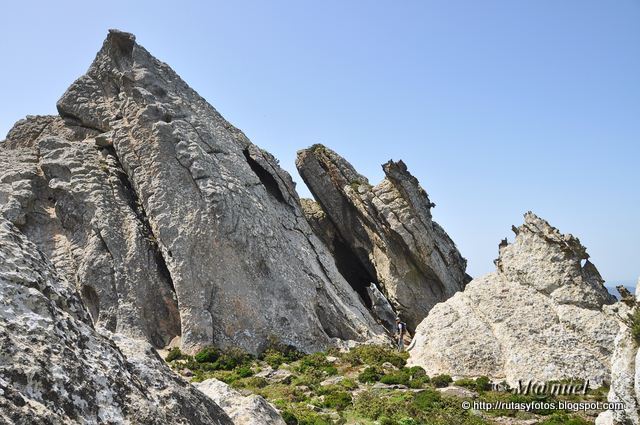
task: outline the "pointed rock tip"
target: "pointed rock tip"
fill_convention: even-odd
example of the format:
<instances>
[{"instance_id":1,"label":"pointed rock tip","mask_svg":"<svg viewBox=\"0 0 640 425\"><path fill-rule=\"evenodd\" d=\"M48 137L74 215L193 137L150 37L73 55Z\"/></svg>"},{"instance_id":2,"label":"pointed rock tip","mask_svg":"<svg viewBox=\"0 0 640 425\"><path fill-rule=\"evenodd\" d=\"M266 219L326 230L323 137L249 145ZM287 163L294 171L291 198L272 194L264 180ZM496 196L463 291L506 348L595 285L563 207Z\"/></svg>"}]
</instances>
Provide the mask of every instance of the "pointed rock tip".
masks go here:
<instances>
[{"instance_id":1,"label":"pointed rock tip","mask_svg":"<svg viewBox=\"0 0 640 425\"><path fill-rule=\"evenodd\" d=\"M116 29L109 29L107 37L105 41L105 45L112 45L118 48L121 53L128 55L132 53L134 45L136 44L136 38L134 34L123 31Z\"/></svg>"}]
</instances>

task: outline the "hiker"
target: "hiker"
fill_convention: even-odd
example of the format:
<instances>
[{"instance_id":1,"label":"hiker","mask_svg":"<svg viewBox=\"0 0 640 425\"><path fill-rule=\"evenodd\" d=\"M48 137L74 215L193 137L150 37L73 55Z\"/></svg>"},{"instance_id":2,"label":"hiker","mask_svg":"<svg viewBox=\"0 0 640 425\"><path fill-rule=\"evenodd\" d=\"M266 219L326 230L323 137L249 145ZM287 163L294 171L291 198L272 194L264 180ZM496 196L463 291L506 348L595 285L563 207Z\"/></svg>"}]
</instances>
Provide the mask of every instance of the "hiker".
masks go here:
<instances>
[{"instance_id":1,"label":"hiker","mask_svg":"<svg viewBox=\"0 0 640 425\"><path fill-rule=\"evenodd\" d=\"M403 351L404 349L404 335L406 331L406 323L402 322L399 317L396 317L396 325L397 331L396 335L397 341L397 347L399 351Z\"/></svg>"}]
</instances>

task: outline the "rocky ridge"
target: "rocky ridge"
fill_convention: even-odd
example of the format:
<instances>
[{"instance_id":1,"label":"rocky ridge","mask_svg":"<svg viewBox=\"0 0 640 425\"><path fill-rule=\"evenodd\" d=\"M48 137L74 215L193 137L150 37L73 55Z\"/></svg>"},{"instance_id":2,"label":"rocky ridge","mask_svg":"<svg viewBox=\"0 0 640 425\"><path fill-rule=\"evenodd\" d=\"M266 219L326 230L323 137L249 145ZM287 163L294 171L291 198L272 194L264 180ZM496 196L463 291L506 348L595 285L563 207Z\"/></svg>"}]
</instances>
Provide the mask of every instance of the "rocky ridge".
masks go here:
<instances>
[{"instance_id":1,"label":"rocky ridge","mask_svg":"<svg viewBox=\"0 0 640 425\"><path fill-rule=\"evenodd\" d=\"M466 262L444 230L432 220L431 209L434 205L415 177L410 174L403 162L390 161L382 166L386 177L377 186L371 186L366 178L359 173L343 158L321 144L298 152L296 164L300 174L317 201L317 205L310 201L303 202L303 209L312 227L333 253L339 268L368 305L372 305L365 288L374 282L410 329L414 329L434 305L445 300L464 287L471 278L465 273Z\"/></svg>"},{"instance_id":2,"label":"rocky ridge","mask_svg":"<svg viewBox=\"0 0 640 425\"><path fill-rule=\"evenodd\" d=\"M87 73L75 81L58 102L59 117L30 117L17 123L0 147L0 163L4 169L0 178L0 212L32 240L79 291L95 323L108 330L144 339L161 348L179 334L184 352L193 352L204 346L239 347L253 353L263 350L273 337L308 352L348 341L384 340L384 332L336 268L330 253L314 234L303 215L292 180L271 155L250 142L169 68L136 43L133 35L112 30Z\"/></svg>"},{"instance_id":3,"label":"rocky ridge","mask_svg":"<svg viewBox=\"0 0 640 425\"><path fill-rule=\"evenodd\" d=\"M148 343L121 335L103 336L94 329L89 314L75 290L55 269L42 252L11 223L0 216L0 298L4 307L0 310L0 349L2 356L0 363L0 423L21 425L74 423L93 424L207 424L232 425L231 420L215 403L176 376L163 362Z\"/></svg>"},{"instance_id":4,"label":"rocky ridge","mask_svg":"<svg viewBox=\"0 0 640 425\"><path fill-rule=\"evenodd\" d=\"M565 379L589 379L594 386L609 381L612 352L618 325L614 315L619 306L603 285L603 281L594 265L588 261L586 250L574 236L563 234L532 213L526 213L523 225L513 229L516 234L515 242L509 244L504 241L500 245L496 271L472 281L465 289L432 309L428 316L418 327L410 348L410 364L423 366L428 373L447 373L457 376L489 376L516 385L518 380L547 381Z\"/></svg>"}]
</instances>

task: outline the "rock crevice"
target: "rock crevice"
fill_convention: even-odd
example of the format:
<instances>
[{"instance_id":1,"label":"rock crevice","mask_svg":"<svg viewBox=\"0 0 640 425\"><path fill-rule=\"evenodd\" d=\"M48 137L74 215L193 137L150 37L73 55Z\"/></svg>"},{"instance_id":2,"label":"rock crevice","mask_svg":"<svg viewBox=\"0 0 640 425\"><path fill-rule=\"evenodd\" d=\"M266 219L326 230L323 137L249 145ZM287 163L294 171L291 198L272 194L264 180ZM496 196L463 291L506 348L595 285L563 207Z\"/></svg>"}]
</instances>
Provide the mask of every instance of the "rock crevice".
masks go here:
<instances>
[{"instance_id":1,"label":"rock crevice","mask_svg":"<svg viewBox=\"0 0 640 425\"><path fill-rule=\"evenodd\" d=\"M446 233L432 219L430 210L434 205L415 177L408 172L405 163L389 161L383 167L386 177L379 185L373 186L344 159L321 144L298 152L296 164L301 176L318 202L304 200L302 204L306 216L315 232L332 251L339 269L368 306L372 304L366 290L371 283L375 284L407 323L412 331L435 304L445 300L464 287L471 278L465 273L466 262Z\"/></svg>"}]
</instances>

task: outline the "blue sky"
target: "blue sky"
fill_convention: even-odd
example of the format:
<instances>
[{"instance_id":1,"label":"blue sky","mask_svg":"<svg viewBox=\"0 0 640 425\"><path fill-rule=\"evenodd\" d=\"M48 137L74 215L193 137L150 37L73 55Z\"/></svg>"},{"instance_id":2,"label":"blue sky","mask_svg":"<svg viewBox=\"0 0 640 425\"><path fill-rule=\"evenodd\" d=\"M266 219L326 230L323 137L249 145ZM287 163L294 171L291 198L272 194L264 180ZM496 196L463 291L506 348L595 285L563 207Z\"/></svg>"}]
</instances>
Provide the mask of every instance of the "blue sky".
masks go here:
<instances>
[{"instance_id":1,"label":"blue sky","mask_svg":"<svg viewBox=\"0 0 640 425\"><path fill-rule=\"evenodd\" d=\"M500 238L514 239L509 226L522 223L522 214L531 209L561 230L578 235L608 283L633 283L640 274L640 177L640 0L441 1L361 1L105 2L11 2L3 4L0 31L0 134L4 135L15 121L28 114L55 113L55 102L73 80L86 70L110 27L136 33L139 42L160 59L170 64L184 79L257 144L273 153L296 179L301 195L310 195L294 170L295 151L320 141L344 156L375 184L382 178L381 164L389 159L403 159L435 201L434 217L447 230L469 262L469 273L476 276L492 270Z\"/></svg>"}]
</instances>

